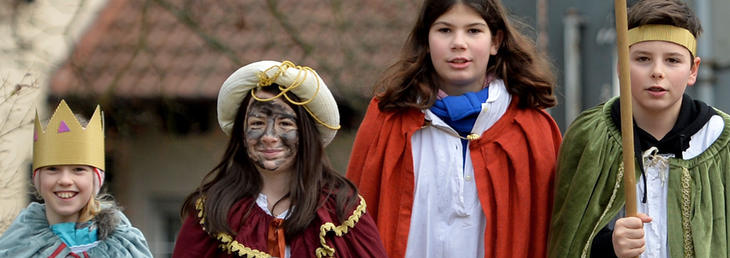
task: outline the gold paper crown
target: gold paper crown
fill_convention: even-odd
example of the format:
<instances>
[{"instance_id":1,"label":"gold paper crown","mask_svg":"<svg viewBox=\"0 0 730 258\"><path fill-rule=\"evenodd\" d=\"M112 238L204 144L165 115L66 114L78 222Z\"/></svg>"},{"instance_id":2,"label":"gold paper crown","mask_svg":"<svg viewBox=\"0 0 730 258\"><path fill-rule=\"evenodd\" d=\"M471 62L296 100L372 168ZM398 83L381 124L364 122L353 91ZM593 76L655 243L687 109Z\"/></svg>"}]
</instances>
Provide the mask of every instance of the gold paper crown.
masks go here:
<instances>
[{"instance_id":1,"label":"gold paper crown","mask_svg":"<svg viewBox=\"0 0 730 258\"><path fill-rule=\"evenodd\" d=\"M35 122L33 152L33 171L42 167L54 165L89 165L103 170L105 169L104 148L104 134L103 115L98 105L96 108L85 129L83 128L65 101L62 99L44 130L41 125L37 112Z\"/></svg>"},{"instance_id":2,"label":"gold paper crown","mask_svg":"<svg viewBox=\"0 0 730 258\"><path fill-rule=\"evenodd\" d=\"M696 56L696 39L692 33L688 30L680 27L669 25L650 24L636 27L628 31L628 36L629 46L639 42L657 40L671 42L683 46L689 50L692 56Z\"/></svg>"}]
</instances>

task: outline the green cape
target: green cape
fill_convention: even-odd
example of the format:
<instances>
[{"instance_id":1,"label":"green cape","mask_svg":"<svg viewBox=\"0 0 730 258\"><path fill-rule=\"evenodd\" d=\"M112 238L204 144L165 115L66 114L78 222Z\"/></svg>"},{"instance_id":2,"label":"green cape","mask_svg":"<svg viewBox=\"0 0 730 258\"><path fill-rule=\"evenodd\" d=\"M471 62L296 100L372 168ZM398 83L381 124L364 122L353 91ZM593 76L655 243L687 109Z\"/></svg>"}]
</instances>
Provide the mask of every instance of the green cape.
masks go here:
<instances>
[{"instance_id":1,"label":"green cape","mask_svg":"<svg viewBox=\"0 0 730 258\"><path fill-rule=\"evenodd\" d=\"M603 104L583 112L571 125L565 135L558 159L554 205L551 223L548 252L549 257L589 257L592 241L598 231L614 219L625 204L623 184L622 146L620 129L611 121L610 108L612 103L619 99L616 97ZM720 111L716 110L723 119L725 125L719 138L701 154L689 160L671 158L668 183L667 210L667 224L669 251L672 257L692 256L703 257L730 257L728 251L729 239L727 217L730 201L726 187L730 185L730 178L727 173L730 169L730 116ZM640 174L637 169L637 183Z\"/></svg>"}]
</instances>

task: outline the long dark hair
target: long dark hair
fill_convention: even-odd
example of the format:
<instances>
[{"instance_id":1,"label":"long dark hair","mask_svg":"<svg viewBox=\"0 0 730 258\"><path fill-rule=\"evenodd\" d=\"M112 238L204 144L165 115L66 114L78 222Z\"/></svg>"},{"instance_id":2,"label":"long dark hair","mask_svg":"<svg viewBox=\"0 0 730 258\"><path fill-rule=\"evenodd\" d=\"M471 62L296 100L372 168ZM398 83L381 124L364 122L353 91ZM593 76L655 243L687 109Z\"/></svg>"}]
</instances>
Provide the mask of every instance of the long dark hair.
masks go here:
<instances>
[{"instance_id":1,"label":"long dark hair","mask_svg":"<svg viewBox=\"0 0 730 258\"><path fill-rule=\"evenodd\" d=\"M294 173L289 187L291 206L296 208L291 209L283 225L287 239L302 232L316 218L316 211L328 198L334 198L336 206L335 212L340 221L344 221L345 212L351 209L359 200L355 186L331 167L320 140L320 135L313 120L304 108L285 101L297 114L297 121L299 140ZM185 199L181 212L182 218L195 213L195 203L198 198L205 198L204 208L206 217L205 222L206 231L211 234L222 233L235 234L228 224L228 212L233 205L242 198L255 198L261 192L263 181L255 166L250 160L246 151L244 135L244 122L251 96L247 93L236 114L228 145L222 159L203 179L200 186ZM262 89L275 94L279 93L278 86L274 85ZM295 95L286 93L294 100L298 100Z\"/></svg>"},{"instance_id":2,"label":"long dark hair","mask_svg":"<svg viewBox=\"0 0 730 258\"><path fill-rule=\"evenodd\" d=\"M375 87L377 97L380 101L379 108L383 111L391 111L407 108L425 109L430 107L436 99L438 88L438 76L429 57L428 46L428 36L430 28L435 20L457 4L463 4L478 12L486 22L493 37L501 33L502 37L498 52L495 56L490 57L486 73L493 73L504 81L509 93L519 97L519 108L546 108L555 106L557 102L553 92L555 79L551 69L544 55L537 52L534 42L519 32L509 19L499 0L426 0L422 8L416 23L404 45L400 59L386 71Z\"/></svg>"}]
</instances>

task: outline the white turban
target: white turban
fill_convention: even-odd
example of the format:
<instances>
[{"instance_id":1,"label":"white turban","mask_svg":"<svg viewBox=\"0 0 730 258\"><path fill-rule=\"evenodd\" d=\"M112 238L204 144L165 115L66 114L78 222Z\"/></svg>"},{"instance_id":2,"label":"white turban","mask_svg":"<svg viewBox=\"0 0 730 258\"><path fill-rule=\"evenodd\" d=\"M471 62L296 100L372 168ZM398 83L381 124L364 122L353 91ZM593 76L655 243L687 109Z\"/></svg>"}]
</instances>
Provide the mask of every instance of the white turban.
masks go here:
<instances>
[{"instance_id":1,"label":"white turban","mask_svg":"<svg viewBox=\"0 0 730 258\"><path fill-rule=\"evenodd\" d=\"M283 91L291 91L300 99L299 103L287 99L290 103L303 105L316 122L317 129L320 133L323 146L328 145L334 137L339 127L339 114L336 101L325 83L315 71L308 67L297 66L288 61L281 62L273 61L261 61L252 63L240 68L227 78L220 89L217 104L218 121L222 129L226 134L230 135L232 130L235 117L239 107L246 94L251 94L250 92L253 88L270 86L273 82Z\"/></svg>"}]
</instances>

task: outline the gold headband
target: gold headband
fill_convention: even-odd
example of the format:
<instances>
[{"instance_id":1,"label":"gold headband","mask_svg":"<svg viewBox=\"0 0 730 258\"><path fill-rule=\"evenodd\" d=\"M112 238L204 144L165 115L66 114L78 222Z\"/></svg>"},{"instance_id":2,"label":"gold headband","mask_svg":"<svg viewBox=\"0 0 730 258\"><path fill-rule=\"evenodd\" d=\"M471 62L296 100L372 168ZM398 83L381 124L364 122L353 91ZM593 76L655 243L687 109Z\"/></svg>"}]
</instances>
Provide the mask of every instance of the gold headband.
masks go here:
<instances>
[{"instance_id":1,"label":"gold headband","mask_svg":"<svg viewBox=\"0 0 730 258\"><path fill-rule=\"evenodd\" d=\"M628 36L629 46L639 42L656 40L672 42L681 45L688 49L693 56L696 56L696 39L689 30L683 28L670 25L662 25L653 24L649 25L644 25L633 28L628 31Z\"/></svg>"}]
</instances>

